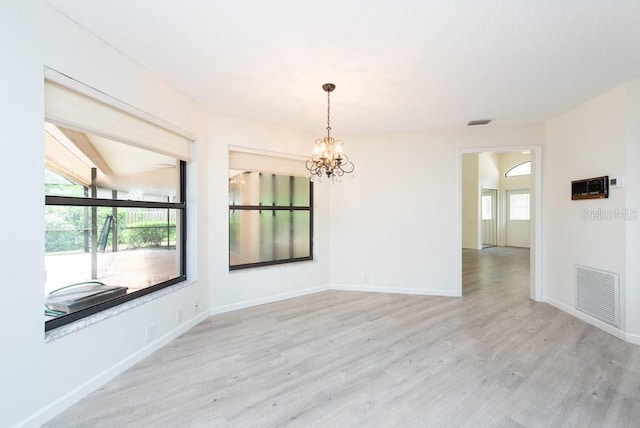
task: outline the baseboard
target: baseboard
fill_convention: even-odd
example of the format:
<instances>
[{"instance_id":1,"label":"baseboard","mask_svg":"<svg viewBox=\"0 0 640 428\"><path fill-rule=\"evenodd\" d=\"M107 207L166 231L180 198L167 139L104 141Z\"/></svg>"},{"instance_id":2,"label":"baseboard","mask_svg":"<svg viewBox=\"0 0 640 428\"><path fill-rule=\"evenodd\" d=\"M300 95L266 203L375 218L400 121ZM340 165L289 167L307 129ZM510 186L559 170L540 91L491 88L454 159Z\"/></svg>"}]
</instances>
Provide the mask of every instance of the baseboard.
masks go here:
<instances>
[{"instance_id":1,"label":"baseboard","mask_svg":"<svg viewBox=\"0 0 640 428\"><path fill-rule=\"evenodd\" d=\"M630 343L637 345L640 345L640 335L639 335L627 333L625 335L625 340Z\"/></svg>"},{"instance_id":2,"label":"baseboard","mask_svg":"<svg viewBox=\"0 0 640 428\"><path fill-rule=\"evenodd\" d=\"M461 297L460 291L451 290L435 289L410 288L390 287L383 287L367 285L356 285L334 284L329 287L333 290L350 291L373 292L382 293L403 294L416 295L437 296L454 297Z\"/></svg>"},{"instance_id":3,"label":"baseboard","mask_svg":"<svg viewBox=\"0 0 640 428\"><path fill-rule=\"evenodd\" d=\"M461 297L459 292L449 290L429 289L384 287L353 285L332 285L328 286L321 286L309 288L292 292L282 293L255 299L248 300L227 305L217 306L210 309L209 314L214 315L274 302L307 295L329 290L354 291L388 293L454 297Z\"/></svg>"},{"instance_id":4,"label":"baseboard","mask_svg":"<svg viewBox=\"0 0 640 428\"><path fill-rule=\"evenodd\" d=\"M38 427L80 400L88 394L96 390L137 363L141 361L196 325L208 317L208 313L204 311L192 319L180 325L114 365L100 373L51 403L29 417L18 423L15 427Z\"/></svg>"},{"instance_id":5,"label":"baseboard","mask_svg":"<svg viewBox=\"0 0 640 428\"><path fill-rule=\"evenodd\" d=\"M303 296L329 290L329 286L324 285L290 292L281 293L277 294L254 299L247 300L231 304L212 307L209 311L209 315L214 315L251 307L255 306Z\"/></svg>"},{"instance_id":6,"label":"baseboard","mask_svg":"<svg viewBox=\"0 0 640 428\"><path fill-rule=\"evenodd\" d=\"M547 303L569 314L610 334L622 340L630 342L627 338L625 333L620 329L603 322L584 313L551 297L546 296L542 299Z\"/></svg>"}]
</instances>

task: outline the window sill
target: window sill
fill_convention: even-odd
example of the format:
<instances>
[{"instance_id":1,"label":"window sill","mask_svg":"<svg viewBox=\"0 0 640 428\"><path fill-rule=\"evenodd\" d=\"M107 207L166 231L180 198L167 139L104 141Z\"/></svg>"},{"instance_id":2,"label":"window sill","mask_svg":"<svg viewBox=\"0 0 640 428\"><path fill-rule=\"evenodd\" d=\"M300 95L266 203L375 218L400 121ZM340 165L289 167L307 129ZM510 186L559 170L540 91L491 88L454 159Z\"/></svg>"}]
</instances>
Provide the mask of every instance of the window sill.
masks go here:
<instances>
[{"instance_id":1,"label":"window sill","mask_svg":"<svg viewBox=\"0 0 640 428\"><path fill-rule=\"evenodd\" d=\"M285 261L272 262L241 265L229 267L229 273L242 272L248 272L263 269L267 269L287 267L294 267L306 263L311 262L315 262L316 260L312 258L308 258L304 257L306 258L302 258Z\"/></svg>"},{"instance_id":2,"label":"window sill","mask_svg":"<svg viewBox=\"0 0 640 428\"><path fill-rule=\"evenodd\" d=\"M192 284L190 281L184 281L140 297L81 319L46 332L45 333L45 343L48 343L70 334L117 315L131 309L142 305Z\"/></svg>"}]
</instances>

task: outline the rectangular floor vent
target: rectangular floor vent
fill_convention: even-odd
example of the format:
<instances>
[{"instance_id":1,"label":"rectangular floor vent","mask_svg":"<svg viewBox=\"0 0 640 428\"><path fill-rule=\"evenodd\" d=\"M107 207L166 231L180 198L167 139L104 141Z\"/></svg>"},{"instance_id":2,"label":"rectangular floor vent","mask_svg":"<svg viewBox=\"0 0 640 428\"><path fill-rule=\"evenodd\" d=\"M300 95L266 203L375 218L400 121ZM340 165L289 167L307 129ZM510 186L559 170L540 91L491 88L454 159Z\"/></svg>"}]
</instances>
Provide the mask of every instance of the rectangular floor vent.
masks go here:
<instances>
[{"instance_id":1,"label":"rectangular floor vent","mask_svg":"<svg viewBox=\"0 0 640 428\"><path fill-rule=\"evenodd\" d=\"M576 309L614 326L619 327L620 323L619 274L604 271L588 267L576 265L576 288L577 292Z\"/></svg>"}]
</instances>

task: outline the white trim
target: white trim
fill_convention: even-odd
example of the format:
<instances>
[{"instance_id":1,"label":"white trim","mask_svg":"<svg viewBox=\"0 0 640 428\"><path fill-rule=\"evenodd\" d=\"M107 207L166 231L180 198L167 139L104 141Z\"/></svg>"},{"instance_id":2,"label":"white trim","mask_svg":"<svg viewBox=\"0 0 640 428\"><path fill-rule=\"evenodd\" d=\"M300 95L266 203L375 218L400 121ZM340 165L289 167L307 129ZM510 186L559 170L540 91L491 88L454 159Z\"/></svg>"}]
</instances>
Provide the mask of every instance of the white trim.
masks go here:
<instances>
[{"instance_id":1,"label":"white trim","mask_svg":"<svg viewBox=\"0 0 640 428\"><path fill-rule=\"evenodd\" d=\"M563 303L551 297L545 296L544 301L549 304L560 310L608 333L622 340L628 341L625 332L608 324L579 311L574 308Z\"/></svg>"},{"instance_id":2,"label":"white trim","mask_svg":"<svg viewBox=\"0 0 640 428\"><path fill-rule=\"evenodd\" d=\"M533 219L535 224L531 231L531 236L530 243L535 243L535 246L531 248L530 263L530 297L535 301L540 302L544 301L543 267L542 263L543 259L542 255L543 247L543 222L542 205L543 201L542 192L542 146L532 146L530 155L532 162L532 180L530 184L530 188L534 195L533 205L534 213Z\"/></svg>"},{"instance_id":3,"label":"white trim","mask_svg":"<svg viewBox=\"0 0 640 428\"><path fill-rule=\"evenodd\" d=\"M625 341L636 345L640 345L640 335L639 335L627 333L625 335Z\"/></svg>"},{"instance_id":4,"label":"white trim","mask_svg":"<svg viewBox=\"0 0 640 428\"><path fill-rule=\"evenodd\" d=\"M332 284L333 285L318 286L296 291L277 294L226 305L212 307L209 311L210 316L248 308L260 305L284 300L331 290L342 291L353 291L370 292L432 296L461 297L455 290L427 289L370 286L356 285Z\"/></svg>"},{"instance_id":5,"label":"white trim","mask_svg":"<svg viewBox=\"0 0 640 428\"><path fill-rule=\"evenodd\" d=\"M109 368L103 371L49 404L27 418L18 423L15 427L20 427L39 426L46 422L80 400L88 394L94 391L158 350L189 330L208 317L207 311L205 311L173 329L141 349L125 358Z\"/></svg>"},{"instance_id":6,"label":"white trim","mask_svg":"<svg viewBox=\"0 0 640 428\"><path fill-rule=\"evenodd\" d=\"M389 287L384 287L365 285L356 285L334 284L330 286L330 290L349 291L371 292L380 293L404 294L411 295L434 296L457 297L461 297L460 291L453 290L433 289L411 288Z\"/></svg>"},{"instance_id":7,"label":"white trim","mask_svg":"<svg viewBox=\"0 0 640 428\"><path fill-rule=\"evenodd\" d=\"M209 311L209 315L215 315L252 307L264 304L271 303L297 297L313 294L320 292L329 290L329 286L323 285L290 292L281 293L273 295L243 301L226 305L212 307Z\"/></svg>"}]
</instances>

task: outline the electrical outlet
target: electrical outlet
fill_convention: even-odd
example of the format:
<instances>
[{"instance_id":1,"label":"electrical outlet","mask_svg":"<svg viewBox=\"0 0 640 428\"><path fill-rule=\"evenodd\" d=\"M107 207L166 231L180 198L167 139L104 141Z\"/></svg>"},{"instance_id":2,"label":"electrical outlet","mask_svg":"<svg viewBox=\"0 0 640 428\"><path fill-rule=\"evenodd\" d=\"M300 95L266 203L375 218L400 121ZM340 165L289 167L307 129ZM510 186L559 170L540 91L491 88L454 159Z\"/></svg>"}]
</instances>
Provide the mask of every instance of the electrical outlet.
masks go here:
<instances>
[{"instance_id":1,"label":"electrical outlet","mask_svg":"<svg viewBox=\"0 0 640 428\"><path fill-rule=\"evenodd\" d=\"M370 281L370 277L367 273L367 275L364 275L363 279L363 283L366 284L368 284Z\"/></svg>"},{"instance_id":2,"label":"electrical outlet","mask_svg":"<svg viewBox=\"0 0 640 428\"><path fill-rule=\"evenodd\" d=\"M193 305L193 312L196 313L199 311L199 304L197 300L194 300Z\"/></svg>"},{"instance_id":3,"label":"electrical outlet","mask_svg":"<svg viewBox=\"0 0 640 428\"><path fill-rule=\"evenodd\" d=\"M151 324L147 326L146 331L146 340L147 342L152 340L155 338L156 334L156 328L155 324Z\"/></svg>"},{"instance_id":4,"label":"electrical outlet","mask_svg":"<svg viewBox=\"0 0 640 428\"><path fill-rule=\"evenodd\" d=\"M178 309L176 315L176 320L178 323L182 321L183 319L183 311L182 309Z\"/></svg>"}]
</instances>

